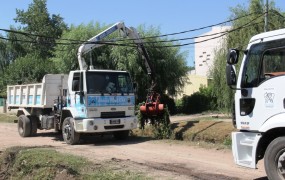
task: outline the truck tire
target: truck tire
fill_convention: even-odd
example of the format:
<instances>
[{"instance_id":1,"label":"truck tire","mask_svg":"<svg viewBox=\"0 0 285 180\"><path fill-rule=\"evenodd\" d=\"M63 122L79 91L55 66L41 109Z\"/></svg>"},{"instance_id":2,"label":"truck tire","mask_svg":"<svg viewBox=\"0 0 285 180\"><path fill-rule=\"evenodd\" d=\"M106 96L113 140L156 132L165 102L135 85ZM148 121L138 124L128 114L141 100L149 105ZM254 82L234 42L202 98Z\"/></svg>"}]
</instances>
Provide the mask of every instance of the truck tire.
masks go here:
<instances>
[{"instance_id":1,"label":"truck tire","mask_svg":"<svg viewBox=\"0 0 285 180\"><path fill-rule=\"evenodd\" d=\"M122 131L115 131L113 134L114 138L118 140L123 140L128 138L130 130L129 132L129 130L126 130Z\"/></svg>"},{"instance_id":2,"label":"truck tire","mask_svg":"<svg viewBox=\"0 0 285 180\"><path fill-rule=\"evenodd\" d=\"M30 116L29 118L31 122L31 136L36 136L38 127L38 121L39 121L38 117L34 116Z\"/></svg>"},{"instance_id":3,"label":"truck tire","mask_svg":"<svg viewBox=\"0 0 285 180\"><path fill-rule=\"evenodd\" d=\"M76 132L75 133L74 124L74 119L69 117L67 119L66 117L62 125L62 132L63 140L68 144L73 145L78 143L80 138L80 134Z\"/></svg>"},{"instance_id":4,"label":"truck tire","mask_svg":"<svg viewBox=\"0 0 285 180\"><path fill-rule=\"evenodd\" d=\"M30 119L26 116L25 115L21 115L19 116L18 125L18 132L21 137L27 137L31 136L31 123Z\"/></svg>"},{"instance_id":5,"label":"truck tire","mask_svg":"<svg viewBox=\"0 0 285 180\"><path fill-rule=\"evenodd\" d=\"M285 178L285 137L278 137L271 142L267 148L265 153L264 162L266 173L268 177L269 180L284 180Z\"/></svg>"}]
</instances>

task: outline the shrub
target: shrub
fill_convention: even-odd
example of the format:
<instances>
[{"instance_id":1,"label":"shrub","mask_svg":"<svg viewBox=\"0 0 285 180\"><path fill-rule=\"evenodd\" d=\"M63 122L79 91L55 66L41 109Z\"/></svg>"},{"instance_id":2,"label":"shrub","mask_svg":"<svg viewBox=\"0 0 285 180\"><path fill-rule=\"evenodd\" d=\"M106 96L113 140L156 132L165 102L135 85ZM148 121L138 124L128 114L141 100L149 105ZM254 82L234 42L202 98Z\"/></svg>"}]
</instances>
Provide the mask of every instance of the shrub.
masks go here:
<instances>
[{"instance_id":1,"label":"shrub","mask_svg":"<svg viewBox=\"0 0 285 180\"><path fill-rule=\"evenodd\" d=\"M174 99L165 94L162 94L161 97L161 103L166 104L167 107L170 114L171 115L176 114L177 110L176 105Z\"/></svg>"},{"instance_id":2,"label":"shrub","mask_svg":"<svg viewBox=\"0 0 285 180\"><path fill-rule=\"evenodd\" d=\"M193 94L190 96L185 96L182 98L182 102L180 107L179 108L182 113L189 114L200 113L204 111L211 110L215 110L216 108L216 99L212 94L212 88L211 86L207 87L202 87L204 86L200 87L199 92L197 92Z\"/></svg>"}]
</instances>

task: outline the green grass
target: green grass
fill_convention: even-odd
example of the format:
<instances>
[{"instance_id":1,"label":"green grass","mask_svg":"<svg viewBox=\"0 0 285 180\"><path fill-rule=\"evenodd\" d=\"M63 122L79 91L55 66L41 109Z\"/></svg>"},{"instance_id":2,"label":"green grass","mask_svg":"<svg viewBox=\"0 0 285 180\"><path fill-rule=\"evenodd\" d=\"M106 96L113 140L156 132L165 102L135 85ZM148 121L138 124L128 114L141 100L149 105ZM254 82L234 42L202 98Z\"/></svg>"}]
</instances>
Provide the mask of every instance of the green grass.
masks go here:
<instances>
[{"instance_id":1,"label":"green grass","mask_svg":"<svg viewBox=\"0 0 285 180\"><path fill-rule=\"evenodd\" d=\"M10 114L6 114L2 113L4 114L0 114L0 123L13 123L15 122L13 121L18 119L16 115Z\"/></svg>"},{"instance_id":2,"label":"green grass","mask_svg":"<svg viewBox=\"0 0 285 180\"><path fill-rule=\"evenodd\" d=\"M112 168L112 164L110 162L106 163L93 163L84 158L76 156L60 153L54 150L49 148L37 147L12 147L3 152L0 159L0 179L110 179L108 180L117 179L150 179L145 175L137 172L133 172L126 170L119 170Z\"/></svg>"}]
</instances>

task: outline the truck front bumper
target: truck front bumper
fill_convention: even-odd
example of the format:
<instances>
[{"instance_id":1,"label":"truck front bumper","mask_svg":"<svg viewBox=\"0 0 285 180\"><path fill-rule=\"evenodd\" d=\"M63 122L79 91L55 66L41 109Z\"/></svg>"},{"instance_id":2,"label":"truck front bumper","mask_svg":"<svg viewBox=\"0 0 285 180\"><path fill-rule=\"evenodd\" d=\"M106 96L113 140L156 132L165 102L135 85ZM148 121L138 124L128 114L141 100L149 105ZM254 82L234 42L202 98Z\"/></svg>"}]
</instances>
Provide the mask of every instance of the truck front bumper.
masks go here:
<instances>
[{"instance_id":1,"label":"truck front bumper","mask_svg":"<svg viewBox=\"0 0 285 180\"><path fill-rule=\"evenodd\" d=\"M76 132L85 133L94 133L111 132L116 131L129 130L137 128L137 119L134 115L133 117L113 118L93 118L79 119L75 119L75 130Z\"/></svg>"},{"instance_id":2,"label":"truck front bumper","mask_svg":"<svg viewBox=\"0 0 285 180\"><path fill-rule=\"evenodd\" d=\"M258 143L261 137L261 135L260 133L252 132L232 132L232 151L235 163L238 165L251 168L256 168L256 151Z\"/></svg>"}]
</instances>

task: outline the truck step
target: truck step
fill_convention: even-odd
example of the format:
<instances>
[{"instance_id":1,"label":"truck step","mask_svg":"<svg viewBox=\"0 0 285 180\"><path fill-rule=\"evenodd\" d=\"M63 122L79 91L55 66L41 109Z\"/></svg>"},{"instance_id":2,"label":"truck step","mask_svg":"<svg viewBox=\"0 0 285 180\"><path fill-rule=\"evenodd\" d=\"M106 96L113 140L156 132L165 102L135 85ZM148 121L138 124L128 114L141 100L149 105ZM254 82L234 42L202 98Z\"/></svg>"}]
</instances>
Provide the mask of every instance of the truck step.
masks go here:
<instances>
[{"instance_id":1,"label":"truck step","mask_svg":"<svg viewBox=\"0 0 285 180\"><path fill-rule=\"evenodd\" d=\"M253 146L254 144L254 140L248 139L244 139L246 140L242 140L240 141L240 145L247 146Z\"/></svg>"},{"instance_id":2,"label":"truck step","mask_svg":"<svg viewBox=\"0 0 285 180\"><path fill-rule=\"evenodd\" d=\"M248 160L242 160L238 161L238 164L244 166L245 166L247 167L251 165L252 161L252 159Z\"/></svg>"}]
</instances>

